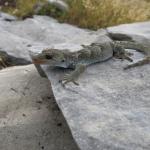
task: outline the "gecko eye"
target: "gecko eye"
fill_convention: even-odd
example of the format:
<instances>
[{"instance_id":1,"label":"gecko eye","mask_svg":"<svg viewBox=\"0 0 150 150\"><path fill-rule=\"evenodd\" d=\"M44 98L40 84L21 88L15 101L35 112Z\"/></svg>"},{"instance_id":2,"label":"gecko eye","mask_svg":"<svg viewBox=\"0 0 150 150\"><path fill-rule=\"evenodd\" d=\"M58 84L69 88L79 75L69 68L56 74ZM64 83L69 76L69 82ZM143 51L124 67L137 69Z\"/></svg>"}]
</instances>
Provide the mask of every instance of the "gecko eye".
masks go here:
<instances>
[{"instance_id":1,"label":"gecko eye","mask_svg":"<svg viewBox=\"0 0 150 150\"><path fill-rule=\"evenodd\" d=\"M64 58L62 61L63 62L65 62Z\"/></svg>"},{"instance_id":2,"label":"gecko eye","mask_svg":"<svg viewBox=\"0 0 150 150\"><path fill-rule=\"evenodd\" d=\"M52 59L52 56L50 55L45 55L45 58L48 59Z\"/></svg>"}]
</instances>

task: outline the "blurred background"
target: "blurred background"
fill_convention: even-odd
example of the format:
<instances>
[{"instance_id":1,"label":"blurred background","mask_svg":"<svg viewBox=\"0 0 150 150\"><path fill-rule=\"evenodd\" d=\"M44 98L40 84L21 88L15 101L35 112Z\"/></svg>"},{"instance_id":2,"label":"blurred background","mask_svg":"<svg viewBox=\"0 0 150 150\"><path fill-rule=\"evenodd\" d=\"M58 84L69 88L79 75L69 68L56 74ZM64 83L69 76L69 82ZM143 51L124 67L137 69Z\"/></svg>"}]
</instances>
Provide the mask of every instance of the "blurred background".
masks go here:
<instances>
[{"instance_id":1,"label":"blurred background","mask_svg":"<svg viewBox=\"0 0 150 150\"><path fill-rule=\"evenodd\" d=\"M20 19L24 19L30 17L31 17L36 14L39 15L46 15L51 16L55 18L61 22L65 22L76 25L83 28L96 29L126 23L138 22L150 20L150 0L0 0L0 10L16 16Z\"/></svg>"}]
</instances>

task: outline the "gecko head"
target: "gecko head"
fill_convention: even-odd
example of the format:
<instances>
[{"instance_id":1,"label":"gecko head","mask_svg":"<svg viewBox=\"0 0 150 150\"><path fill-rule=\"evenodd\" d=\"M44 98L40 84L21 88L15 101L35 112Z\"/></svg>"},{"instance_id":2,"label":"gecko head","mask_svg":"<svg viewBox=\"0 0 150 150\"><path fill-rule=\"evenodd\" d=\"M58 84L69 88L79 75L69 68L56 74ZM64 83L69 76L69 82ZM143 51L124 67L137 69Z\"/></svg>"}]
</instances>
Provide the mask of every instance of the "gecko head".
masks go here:
<instances>
[{"instance_id":1,"label":"gecko head","mask_svg":"<svg viewBox=\"0 0 150 150\"><path fill-rule=\"evenodd\" d=\"M65 63L65 59L63 51L56 49L46 49L44 50L40 53L34 56L32 56L33 63L36 64L48 64L48 65L53 67L58 66L60 66Z\"/></svg>"}]
</instances>

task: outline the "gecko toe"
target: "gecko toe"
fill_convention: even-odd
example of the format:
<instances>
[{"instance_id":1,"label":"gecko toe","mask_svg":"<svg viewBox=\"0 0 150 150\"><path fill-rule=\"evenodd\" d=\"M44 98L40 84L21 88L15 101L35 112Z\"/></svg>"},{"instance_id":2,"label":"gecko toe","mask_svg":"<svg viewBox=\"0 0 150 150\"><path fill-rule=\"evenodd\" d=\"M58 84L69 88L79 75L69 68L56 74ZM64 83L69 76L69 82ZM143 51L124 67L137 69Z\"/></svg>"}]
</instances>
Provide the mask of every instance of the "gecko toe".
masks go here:
<instances>
[{"instance_id":1,"label":"gecko toe","mask_svg":"<svg viewBox=\"0 0 150 150\"><path fill-rule=\"evenodd\" d=\"M128 65L124 67L123 70L126 70L130 68L130 65Z\"/></svg>"},{"instance_id":2,"label":"gecko toe","mask_svg":"<svg viewBox=\"0 0 150 150\"><path fill-rule=\"evenodd\" d=\"M72 81L75 85L79 86L79 83L75 82L77 81Z\"/></svg>"}]
</instances>

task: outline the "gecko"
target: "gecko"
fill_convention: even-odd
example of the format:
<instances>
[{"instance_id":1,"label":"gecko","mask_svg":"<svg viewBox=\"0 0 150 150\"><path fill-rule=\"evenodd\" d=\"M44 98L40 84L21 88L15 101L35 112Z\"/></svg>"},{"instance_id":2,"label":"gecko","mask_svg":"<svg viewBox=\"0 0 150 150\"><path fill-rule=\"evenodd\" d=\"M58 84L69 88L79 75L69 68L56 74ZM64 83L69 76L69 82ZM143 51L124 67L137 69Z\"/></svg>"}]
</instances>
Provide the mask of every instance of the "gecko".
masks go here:
<instances>
[{"instance_id":1,"label":"gecko","mask_svg":"<svg viewBox=\"0 0 150 150\"><path fill-rule=\"evenodd\" d=\"M64 87L67 83L71 82L75 84L76 85L80 85L77 81L80 75L84 72L87 67L88 66L95 63L107 61L113 57L124 60L125 59L131 62L134 61L129 57L134 54L131 53L126 51L125 49L134 49L145 54L146 56L144 59L132 64L128 65L124 67L124 70L134 67L139 66L150 63L150 54L147 52L150 52L150 48L147 47L139 43L132 41L131 38L126 35L120 34L116 34L116 38L117 37L125 38L126 41L122 41L112 40L112 36L115 37L115 35L111 34L111 38L107 36L107 41L105 35L104 38L100 37L97 41L92 43L89 45L82 45L82 49L78 50L79 51L72 52L67 49L60 50L58 49L51 48L45 49L40 53L36 55L32 55L32 60L34 64L47 64L52 67L57 67L74 69L73 70L70 74L63 75L65 76L59 81L63 84Z\"/></svg>"}]
</instances>

